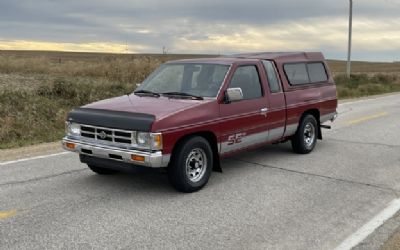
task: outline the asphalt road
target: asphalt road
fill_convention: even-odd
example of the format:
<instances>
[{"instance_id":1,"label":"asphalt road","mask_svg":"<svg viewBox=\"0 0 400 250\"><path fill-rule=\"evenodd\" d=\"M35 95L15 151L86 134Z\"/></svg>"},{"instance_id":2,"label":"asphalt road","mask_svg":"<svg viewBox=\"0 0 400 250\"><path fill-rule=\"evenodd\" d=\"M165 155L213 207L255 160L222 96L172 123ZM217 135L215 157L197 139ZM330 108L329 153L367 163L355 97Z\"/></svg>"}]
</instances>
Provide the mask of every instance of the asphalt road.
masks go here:
<instances>
[{"instance_id":1,"label":"asphalt road","mask_svg":"<svg viewBox=\"0 0 400 250\"><path fill-rule=\"evenodd\" d=\"M297 155L291 152L290 144L272 145L224 160L222 166L224 173L213 173L208 185L199 192L191 194L178 193L171 188L164 173L156 171L138 171L132 174L120 174L113 176L98 176L79 163L77 155L71 153L26 161L0 165L0 249L94 249L300 249L333 249L386 207L393 200L398 198L400 189L400 94L375 99L341 104L339 108L340 115L331 130L323 130L324 140L318 142L316 149L310 155Z\"/></svg>"}]
</instances>

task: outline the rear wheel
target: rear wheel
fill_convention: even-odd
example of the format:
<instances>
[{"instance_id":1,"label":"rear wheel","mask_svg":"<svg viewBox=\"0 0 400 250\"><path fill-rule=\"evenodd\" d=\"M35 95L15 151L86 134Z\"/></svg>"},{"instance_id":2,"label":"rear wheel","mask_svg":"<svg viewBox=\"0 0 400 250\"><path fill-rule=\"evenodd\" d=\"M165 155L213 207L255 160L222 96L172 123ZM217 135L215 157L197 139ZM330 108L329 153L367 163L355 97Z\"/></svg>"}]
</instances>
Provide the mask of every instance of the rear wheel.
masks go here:
<instances>
[{"instance_id":1,"label":"rear wheel","mask_svg":"<svg viewBox=\"0 0 400 250\"><path fill-rule=\"evenodd\" d=\"M101 175L110 175L118 173L118 171L116 170L104 168L98 167L92 164L87 164L89 168L90 169L94 172Z\"/></svg>"},{"instance_id":2,"label":"rear wheel","mask_svg":"<svg viewBox=\"0 0 400 250\"><path fill-rule=\"evenodd\" d=\"M306 154L311 152L314 148L317 142L318 134L318 124L314 116L309 114L306 114L302 119L296 132L296 133L292 139L292 147L295 153Z\"/></svg>"},{"instance_id":3,"label":"rear wheel","mask_svg":"<svg viewBox=\"0 0 400 250\"><path fill-rule=\"evenodd\" d=\"M168 174L171 184L179 191L188 193L197 191L207 184L213 167L213 157L212 150L207 140L202 137L197 136L195 137L191 137L184 140L177 146L168 168Z\"/></svg>"}]
</instances>

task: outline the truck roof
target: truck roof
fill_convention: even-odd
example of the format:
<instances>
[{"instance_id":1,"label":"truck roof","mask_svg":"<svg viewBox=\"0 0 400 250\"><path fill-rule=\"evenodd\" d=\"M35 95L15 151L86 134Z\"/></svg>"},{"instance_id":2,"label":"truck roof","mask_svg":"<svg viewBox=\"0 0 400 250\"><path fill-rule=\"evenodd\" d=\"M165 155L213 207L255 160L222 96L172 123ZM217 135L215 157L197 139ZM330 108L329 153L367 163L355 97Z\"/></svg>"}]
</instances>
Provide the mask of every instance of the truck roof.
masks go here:
<instances>
[{"instance_id":1,"label":"truck roof","mask_svg":"<svg viewBox=\"0 0 400 250\"><path fill-rule=\"evenodd\" d=\"M262 59L269 60L285 59L288 60L296 59L311 60L324 60L324 57L321 52L256 52L254 53L248 53L231 55L233 56L231 57L242 58Z\"/></svg>"},{"instance_id":2,"label":"truck roof","mask_svg":"<svg viewBox=\"0 0 400 250\"><path fill-rule=\"evenodd\" d=\"M187 59L172 61L172 63L176 62L201 63L231 64L235 62L245 61L260 60L270 60L282 62L308 61L324 61L325 59L321 52L255 52L253 53L234 54L229 56L224 56L212 58L205 58Z\"/></svg>"}]
</instances>

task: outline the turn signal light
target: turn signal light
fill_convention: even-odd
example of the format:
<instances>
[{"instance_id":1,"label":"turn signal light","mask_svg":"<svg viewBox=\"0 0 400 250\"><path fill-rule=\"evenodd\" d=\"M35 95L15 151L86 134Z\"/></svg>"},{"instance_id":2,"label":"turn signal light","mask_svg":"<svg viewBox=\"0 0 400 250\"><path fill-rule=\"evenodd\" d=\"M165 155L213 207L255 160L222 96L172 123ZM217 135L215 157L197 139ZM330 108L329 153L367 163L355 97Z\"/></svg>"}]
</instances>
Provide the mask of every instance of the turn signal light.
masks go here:
<instances>
[{"instance_id":1,"label":"turn signal light","mask_svg":"<svg viewBox=\"0 0 400 250\"><path fill-rule=\"evenodd\" d=\"M153 146L154 148L159 150L162 149L162 135L160 134L153 134Z\"/></svg>"},{"instance_id":2,"label":"turn signal light","mask_svg":"<svg viewBox=\"0 0 400 250\"><path fill-rule=\"evenodd\" d=\"M74 150L76 145L73 143L66 142L65 145L68 149Z\"/></svg>"},{"instance_id":3,"label":"turn signal light","mask_svg":"<svg viewBox=\"0 0 400 250\"><path fill-rule=\"evenodd\" d=\"M131 157L131 158L133 161L137 161L144 162L145 161L145 157L144 156L136 155L132 154Z\"/></svg>"}]
</instances>

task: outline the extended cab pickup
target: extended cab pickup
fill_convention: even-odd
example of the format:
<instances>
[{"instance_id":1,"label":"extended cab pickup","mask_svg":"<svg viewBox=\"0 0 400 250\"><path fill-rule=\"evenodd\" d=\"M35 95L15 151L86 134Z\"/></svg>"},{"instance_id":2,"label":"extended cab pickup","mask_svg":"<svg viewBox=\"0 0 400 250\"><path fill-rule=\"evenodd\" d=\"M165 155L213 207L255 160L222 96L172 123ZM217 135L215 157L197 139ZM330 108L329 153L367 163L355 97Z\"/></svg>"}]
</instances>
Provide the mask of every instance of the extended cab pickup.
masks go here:
<instances>
[{"instance_id":1,"label":"extended cab pickup","mask_svg":"<svg viewBox=\"0 0 400 250\"><path fill-rule=\"evenodd\" d=\"M67 134L62 141L64 149L79 153L81 162L87 164L90 169L99 174L109 174L142 166L157 168L165 167L172 185L177 189L184 192L192 192L201 189L207 182L213 169L220 170L219 159L263 145L291 140L293 150L298 153L305 154L312 151L318 139L322 139L321 127L330 127L322 124L335 119L337 104L336 87L322 53L291 52L289 53L263 53L241 54L228 57L171 61L162 65L154 72L131 94L96 102L72 110L67 117L66 126Z\"/></svg>"}]
</instances>

